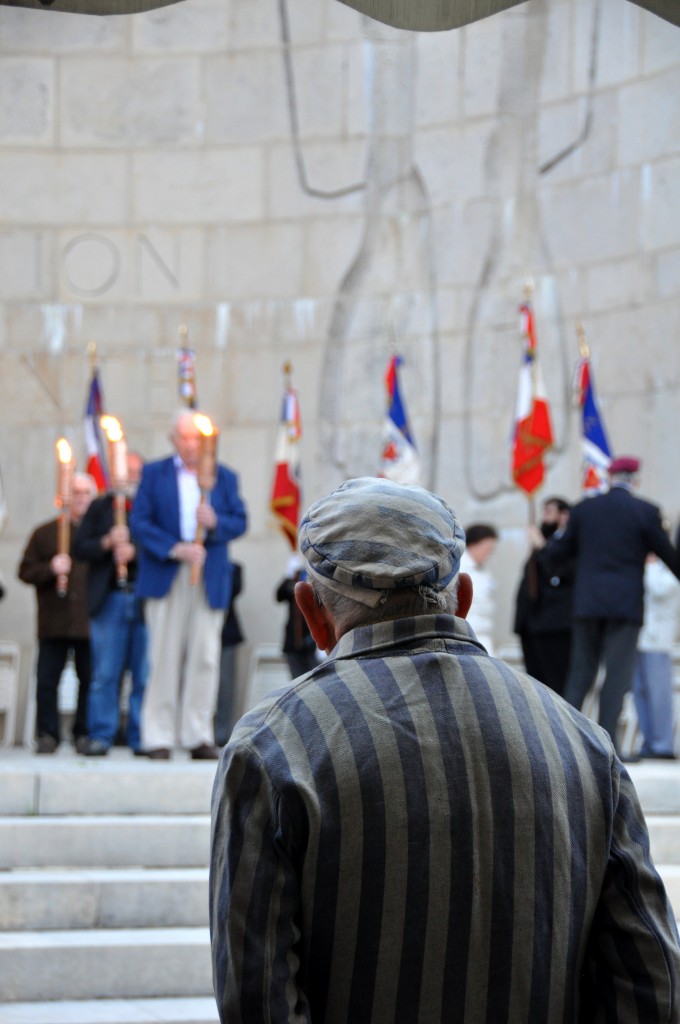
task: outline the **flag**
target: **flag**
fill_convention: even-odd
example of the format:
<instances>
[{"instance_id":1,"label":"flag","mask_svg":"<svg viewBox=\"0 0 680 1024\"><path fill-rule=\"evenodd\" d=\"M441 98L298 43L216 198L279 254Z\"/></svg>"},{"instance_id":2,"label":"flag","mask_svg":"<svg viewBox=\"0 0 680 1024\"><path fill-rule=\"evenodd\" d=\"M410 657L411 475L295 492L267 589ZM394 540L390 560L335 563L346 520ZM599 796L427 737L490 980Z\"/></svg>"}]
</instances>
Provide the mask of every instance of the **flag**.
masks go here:
<instances>
[{"instance_id":1,"label":"flag","mask_svg":"<svg viewBox=\"0 0 680 1024\"><path fill-rule=\"evenodd\" d=\"M101 389L97 370L95 366L93 369L85 412L85 434L87 457L87 472L95 479L99 492L107 490L110 486L105 449L101 433L100 420L104 410Z\"/></svg>"},{"instance_id":2,"label":"flag","mask_svg":"<svg viewBox=\"0 0 680 1024\"><path fill-rule=\"evenodd\" d=\"M583 354L576 368L576 394L578 403L582 411L582 491L604 490L608 483L607 469L611 461L611 451L595 394L594 382L590 360L590 355L586 345L582 347Z\"/></svg>"},{"instance_id":3,"label":"flag","mask_svg":"<svg viewBox=\"0 0 680 1024\"><path fill-rule=\"evenodd\" d=\"M178 371L178 389L181 402L189 408L196 408L196 388L195 365L196 351L185 346L181 346L177 351Z\"/></svg>"},{"instance_id":4,"label":"flag","mask_svg":"<svg viewBox=\"0 0 680 1024\"><path fill-rule=\"evenodd\" d=\"M271 509L279 525L294 551L297 549L298 531L301 507L301 474L299 444L302 434L300 407L297 393L288 383L284 389L275 455L275 467L271 498Z\"/></svg>"},{"instance_id":5,"label":"flag","mask_svg":"<svg viewBox=\"0 0 680 1024\"><path fill-rule=\"evenodd\" d=\"M393 356L389 362L385 377L388 405L384 426L381 459L381 467L378 476L403 484L420 484L421 469L419 455L408 422L408 418L400 390L398 371L403 362L400 356Z\"/></svg>"},{"instance_id":6,"label":"flag","mask_svg":"<svg viewBox=\"0 0 680 1024\"><path fill-rule=\"evenodd\" d=\"M528 302L520 305L521 325L525 340L524 353L519 375L512 453L512 474L515 484L530 496L544 481L544 453L554 444L550 412L540 367L537 359L535 326L532 308Z\"/></svg>"}]
</instances>

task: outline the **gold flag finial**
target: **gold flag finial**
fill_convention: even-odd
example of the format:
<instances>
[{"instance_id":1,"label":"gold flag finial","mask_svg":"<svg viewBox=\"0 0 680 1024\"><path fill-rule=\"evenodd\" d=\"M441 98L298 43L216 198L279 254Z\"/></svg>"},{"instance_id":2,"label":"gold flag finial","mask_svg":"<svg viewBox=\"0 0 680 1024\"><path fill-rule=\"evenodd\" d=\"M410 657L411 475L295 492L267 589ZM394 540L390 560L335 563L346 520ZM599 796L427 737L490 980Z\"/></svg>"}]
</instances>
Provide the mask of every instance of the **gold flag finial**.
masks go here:
<instances>
[{"instance_id":1,"label":"gold flag finial","mask_svg":"<svg viewBox=\"0 0 680 1024\"><path fill-rule=\"evenodd\" d=\"M534 283L533 278L530 274L526 274L524 282L524 295L526 301L530 301L534 290Z\"/></svg>"},{"instance_id":2,"label":"gold flag finial","mask_svg":"<svg viewBox=\"0 0 680 1024\"><path fill-rule=\"evenodd\" d=\"M188 329L186 324L181 324L178 329L180 340L180 344L184 345L188 342Z\"/></svg>"},{"instance_id":3,"label":"gold flag finial","mask_svg":"<svg viewBox=\"0 0 680 1024\"><path fill-rule=\"evenodd\" d=\"M579 321L577 324L577 333L580 355L582 359L588 359L590 354L589 347L586 338L586 333L582 323Z\"/></svg>"},{"instance_id":4,"label":"gold flag finial","mask_svg":"<svg viewBox=\"0 0 680 1024\"><path fill-rule=\"evenodd\" d=\"M94 372L96 365L96 344L94 341L90 341L87 346L87 350L89 361L91 371Z\"/></svg>"}]
</instances>

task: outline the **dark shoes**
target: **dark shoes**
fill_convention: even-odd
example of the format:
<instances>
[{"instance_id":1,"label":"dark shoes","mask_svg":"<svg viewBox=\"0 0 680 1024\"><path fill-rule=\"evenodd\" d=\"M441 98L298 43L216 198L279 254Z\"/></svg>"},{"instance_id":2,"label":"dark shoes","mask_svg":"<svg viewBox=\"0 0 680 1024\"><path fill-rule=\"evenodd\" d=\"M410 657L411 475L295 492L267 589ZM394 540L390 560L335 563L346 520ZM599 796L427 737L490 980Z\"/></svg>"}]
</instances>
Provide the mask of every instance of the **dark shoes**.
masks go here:
<instances>
[{"instance_id":1,"label":"dark shoes","mask_svg":"<svg viewBox=\"0 0 680 1024\"><path fill-rule=\"evenodd\" d=\"M203 744L190 751L191 759L198 760L218 760L220 756L220 750L215 746L207 744Z\"/></svg>"},{"instance_id":2,"label":"dark shoes","mask_svg":"<svg viewBox=\"0 0 680 1024\"><path fill-rule=\"evenodd\" d=\"M167 748L156 748L142 752L143 755L152 760L170 760L170 750Z\"/></svg>"},{"instance_id":3,"label":"dark shoes","mask_svg":"<svg viewBox=\"0 0 680 1024\"><path fill-rule=\"evenodd\" d=\"M51 735L44 735L37 738L36 753L40 755L46 755L53 754L57 751L58 743Z\"/></svg>"},{"instance_id":4,"label":"dark shoes","mask_svg":"<svg viewBox=\"0 0 680 1024\"><path fill-rule=\"evenodd\" d=\"M87 756L97 757L98 756L107 756L109 749L109 744L101 740L95 739L90 739L84 749L80 752Z\"/></svg>"}]
</instances>

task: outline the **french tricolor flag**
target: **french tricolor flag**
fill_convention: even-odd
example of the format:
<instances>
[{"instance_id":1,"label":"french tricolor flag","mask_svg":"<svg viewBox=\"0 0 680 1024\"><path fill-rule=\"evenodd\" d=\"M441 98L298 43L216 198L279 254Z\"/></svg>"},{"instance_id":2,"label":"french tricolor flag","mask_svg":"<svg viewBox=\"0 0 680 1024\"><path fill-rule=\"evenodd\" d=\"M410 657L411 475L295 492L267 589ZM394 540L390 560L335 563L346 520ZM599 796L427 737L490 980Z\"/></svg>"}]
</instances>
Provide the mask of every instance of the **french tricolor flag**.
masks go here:
<instances>
[{"instance_id":1,"label":"french tricolor flag","mask_svg":"<svg viewBox=\"0 0 680 1024\"><path fill-rule=\"evenodd\" d=\"M87 456L87 471L95 480L99 491L106 491L110 486L110 482L104 445L100 425L100 419L104 412L102 394L96 366L93 370L86 407L84 424Z\"/></svg>"},{"instance_id":2,"label":"french tricolor flag","mask_svg":"<svg viewBox=\"0 0 680 1024\"><path fill-rule=\"evenodd\" d=\"M389 362L385 377L388 405L384 428L380 470L378 476L403 484L420 484L421 468L420 460L410 427L399 384L399 368L403 362L400 356L393 356Z\"/></svg>"}]
</instances>

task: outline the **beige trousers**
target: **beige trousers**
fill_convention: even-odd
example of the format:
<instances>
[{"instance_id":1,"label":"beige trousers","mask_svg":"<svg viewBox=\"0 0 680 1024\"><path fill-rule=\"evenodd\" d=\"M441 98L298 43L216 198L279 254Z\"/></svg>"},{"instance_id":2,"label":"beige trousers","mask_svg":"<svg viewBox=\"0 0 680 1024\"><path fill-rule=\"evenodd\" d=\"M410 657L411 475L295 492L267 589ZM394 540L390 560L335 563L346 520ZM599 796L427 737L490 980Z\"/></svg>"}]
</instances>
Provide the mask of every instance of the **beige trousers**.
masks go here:
<instances>
[{"instance_id":1,"label":"beige trousers","mask_svg":"<svg viewBox=\"0 0 680 1024\"><path fill-rule=\"evenodd\" d=\"M145 692L141 717L141 735L142 749L172 748L178 745L190 750L202 745L214 743L213 721L219 676L220 635L224 614L223 610L214 610L207 603L203 582L193 587L190 581L190 567L182 563L168 596L160 599L146 599L145 616L149 634L150 671Z\"/></svg>"}]
</instances>

